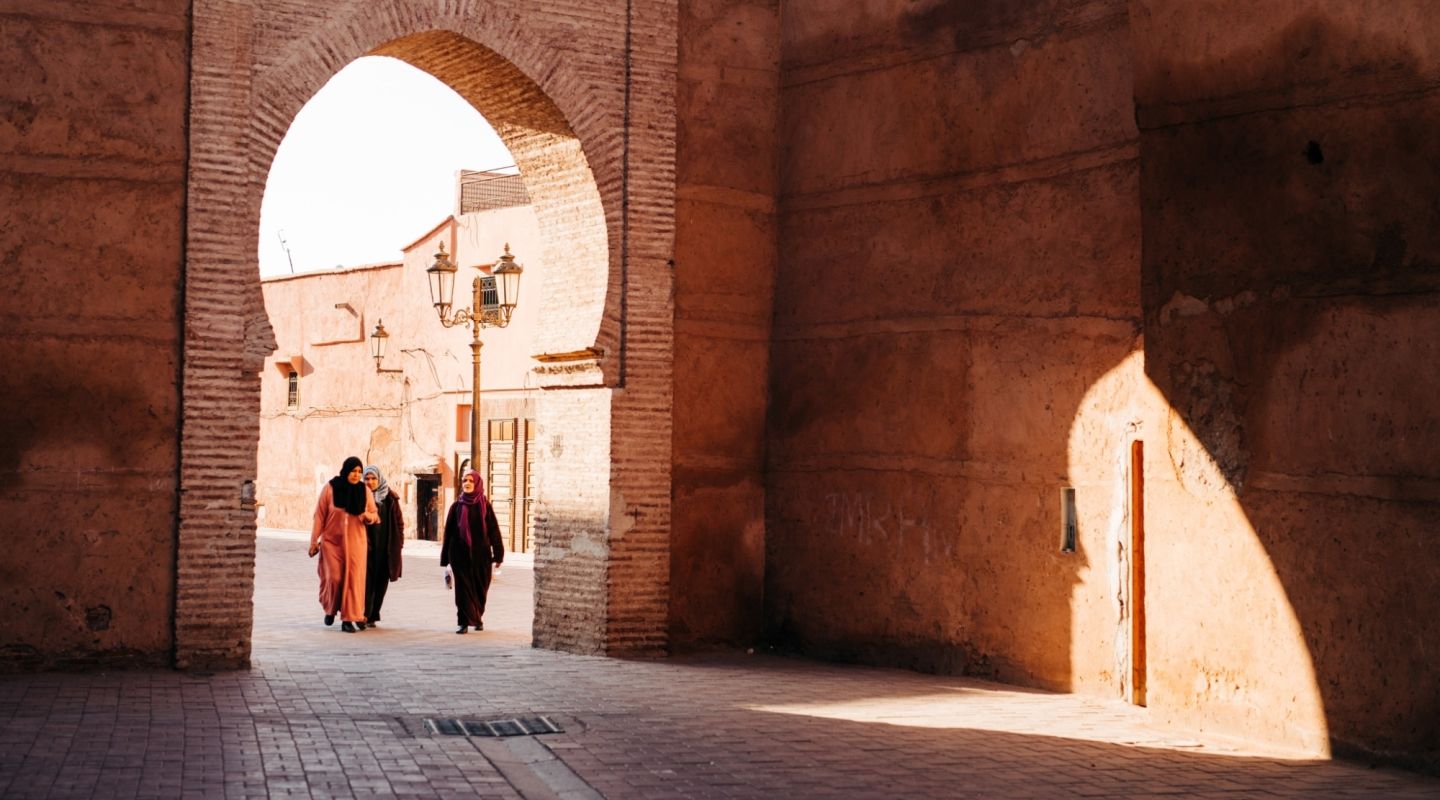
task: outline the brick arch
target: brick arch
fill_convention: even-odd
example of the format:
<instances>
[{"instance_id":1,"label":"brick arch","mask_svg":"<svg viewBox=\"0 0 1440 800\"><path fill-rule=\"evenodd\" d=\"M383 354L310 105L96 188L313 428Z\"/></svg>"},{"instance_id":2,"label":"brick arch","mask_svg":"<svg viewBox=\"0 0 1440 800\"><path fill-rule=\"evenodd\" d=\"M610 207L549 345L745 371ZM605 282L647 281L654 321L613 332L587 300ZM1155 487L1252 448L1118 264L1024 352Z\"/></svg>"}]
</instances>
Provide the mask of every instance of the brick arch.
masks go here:
<instances>
[{"instance_id":1,"label":"brick arch","mask_svg":"<svg viewBox=\"0 0 1440 800\"><path fill-rule=\"evenodd\" d=\"M537 517L536 644L586 653L653 652L664 648L668 590L670 327L670 262L673 250L675 3L628 0L598 17L592 0L556 3L539 13L522 2L429 4L406 0L383 0L341 10L321 0L274 10L259 2L200 0L194 7L181 468L182 491L175 617L176 662L180 667L240 665L249 661L255 522L245 483L256 470L260 368L273 346L260 295L256 257L260 198L275 151L299 108L341 67L366 54L400 58L446 82L487 117L515 156L534 200L551 268L541 312L539 447L553 462L542 464Z\"/></svg>"},{"instance_id":2,"label":"brick arch","mask_svg":"<svg viewBox=\"0 0 1440 800\"><path fill-rule=\"evenodd\" d=\"M591 351L614 354L619 343L623 183L619 167L623 158L602 131L619 119L600 107L613 95L580 78L551 48L527 46L518 19L482 7L477 14L367 13L334 18L312 33L285 58L255 75L256 106L249 172L264 175L292 119L330 77L356 58L369 55L397 58L438 78L473 106L492 125L521 168L546 241L545 261L552 266L543 317L549 322L540 333L537 355L553 356ZM608 385L617 382L618 359L601 357L596 363ZM419 29L396 37L401 25ZM387 5L406 9L409 4L398 0ZM424 120L415 123L423 137ZM544 85L529 77L538 74Z\"/></svg>"}]
</instances>

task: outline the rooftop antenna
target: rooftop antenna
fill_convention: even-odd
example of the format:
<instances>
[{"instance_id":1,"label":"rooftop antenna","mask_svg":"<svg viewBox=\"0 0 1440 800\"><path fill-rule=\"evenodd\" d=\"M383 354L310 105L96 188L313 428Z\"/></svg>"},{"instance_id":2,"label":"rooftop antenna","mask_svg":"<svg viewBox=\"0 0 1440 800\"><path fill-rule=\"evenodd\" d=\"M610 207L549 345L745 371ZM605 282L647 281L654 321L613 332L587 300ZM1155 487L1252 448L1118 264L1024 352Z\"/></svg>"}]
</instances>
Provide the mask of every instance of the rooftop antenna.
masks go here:
<instances>
[{"instance_id":1,"label":"rooftop antenna","mask_svg":"<svg viewBox=\"0 0 1440 800\"><path fill-rule=\"evenodd\" d=\"M283 230L277 230L277 237L286 253L289 264L289 269L291 274L294 274L293 256L292 256L287 243L283 235Z\"/></svg>"}]
</instances>

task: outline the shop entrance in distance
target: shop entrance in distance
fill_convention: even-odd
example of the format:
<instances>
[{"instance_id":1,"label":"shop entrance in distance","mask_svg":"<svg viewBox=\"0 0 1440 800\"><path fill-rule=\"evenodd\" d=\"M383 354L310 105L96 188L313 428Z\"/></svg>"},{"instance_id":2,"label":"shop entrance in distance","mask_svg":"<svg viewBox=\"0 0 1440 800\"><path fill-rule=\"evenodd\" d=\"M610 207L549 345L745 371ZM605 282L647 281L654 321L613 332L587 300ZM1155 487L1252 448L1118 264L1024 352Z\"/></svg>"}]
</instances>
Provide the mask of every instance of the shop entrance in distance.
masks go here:
<instances>
[{"instance_id":1,"label":"shop entrance in distance","mask_svg":"<svg viewBox=\"0 0 1440 800\"><path fill-rule=\"evenodd\" d=\"M416 475L417 485L417 528L416 535L418 539L430 541L439 541L440 489L440 476L436 474Z\"/></svg>"}]
</instances>

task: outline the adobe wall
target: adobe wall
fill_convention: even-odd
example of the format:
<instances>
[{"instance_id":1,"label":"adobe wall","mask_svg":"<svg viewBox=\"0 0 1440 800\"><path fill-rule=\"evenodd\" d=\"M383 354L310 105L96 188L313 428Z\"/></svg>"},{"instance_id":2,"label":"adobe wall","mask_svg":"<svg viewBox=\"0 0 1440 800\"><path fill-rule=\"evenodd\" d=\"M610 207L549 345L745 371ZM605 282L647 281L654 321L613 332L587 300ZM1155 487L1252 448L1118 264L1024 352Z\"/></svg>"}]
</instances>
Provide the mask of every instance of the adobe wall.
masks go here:
<instances>
[{"instance_id":1,"label":"adobe wall","mask_svg":"<svg viewBox=\"0 0 1440 800\"><path fill-rule=\"evenodd\" d=\"M772 300L775 269L779 40L779 0L684 4L680 26L676 192L674 428L669 632L673 648L754 642L761 632L765 537L764 439Z\"/></svg>"},{"instance_id":2,"label":"adobe wall","mask_svg":"<svg viewBox=\"0 0 1440 800\"><path fill-rule=\"evenodd\" d=\"M769 426L766 622L776 640L816 655L986 676L1029 685L1119 693L1112 645L1119 620L1104 590L1111 578L1107 541L1122 421L1073 434L1072 424L1093 385L1140 347L1138 176L1126 8L1124 2L930 3L888 7L795 0L784 8L781 218ZM1060 553L1060 492L1067 485L1078 488L1081 542L1076 553Z\"/></svg>"},{"instance_id":3,"label":"adobe wall","mask_svg":"<svg viewBox=\"0 0 1440 800\"><path fill-rule=\"evenodd\" d=\"M818 655L973 674L1108 697L1132 697L1128 527L1143 513L1146 547L1146 701L1154 714L1200 729L1259 739L1307 753L1366 752L1412 764L1436 764L1437 716L1422 654L1435 650L1439 561L1427 544L1436 499L1435 333L1436 239L1433 169L1435 24L1420 4L1233 3L1112 2L936 3L868 12L797 0L784 6L781 220L769 424L766 621L776 641ZM1075 554L1058 553L1061 486L1077 489L1080 539ZM1143 441L1144 508L1130 507L1128 450Z\"/></svg>"},{"instance_id":4,"label":"adobe wall","mask_svg":"<svg viewBox=\"0 0 1440 800\"><path fill-rule=\"evenodd\" d=\"M1205 4L1144 0L1131 4L1136 46L1137 116L1141 132L1146 372L1174 409L1171 430L1185 430L1214 462L1212 482L1186 481L1155 501L1181 540L1207 539L1216 494L1238 508L1284 591L1312 664L1307 666L1336 752L1366 751L1412 763L1440 764L1440 704L1432 655L1440 645L1440 566L1434 521L1440 499L1440 422L1435 401L1440 383L1440 207L1438 203L1440 28L1432 3L1421 2L1294 2ZM1175 630L1200 631L1189 650L1154 663L1152 694L1182 720L1250 720L1236 709L1284 699L1298 681L1267 663L1271 643L1261 638L1237 654L1204 642L1236 640L1255 616L1267 612L1217 593L1163 610ZM1189 559L1213 558L1215 550L1189 544Z\"/></svg>"},{"instance_id":5,"label":"adobe wall","mask_svg":"<svg viewBox=\"0 0 1440 800\"><path fill-rule=\"evenodd\" d=\"M11 3L0 14L0 71L0 206L5 209L0 231L6 287L0 306L0 344L7 354L0 413L0 513L6 521L6 554L0 561L0 669L84 664L147 665L167 663L171 649L177 492L182 251L185 195L185 122L189 48L186 2L156 2L139 9L69 3Z\"/></svg>"}]
</instances>

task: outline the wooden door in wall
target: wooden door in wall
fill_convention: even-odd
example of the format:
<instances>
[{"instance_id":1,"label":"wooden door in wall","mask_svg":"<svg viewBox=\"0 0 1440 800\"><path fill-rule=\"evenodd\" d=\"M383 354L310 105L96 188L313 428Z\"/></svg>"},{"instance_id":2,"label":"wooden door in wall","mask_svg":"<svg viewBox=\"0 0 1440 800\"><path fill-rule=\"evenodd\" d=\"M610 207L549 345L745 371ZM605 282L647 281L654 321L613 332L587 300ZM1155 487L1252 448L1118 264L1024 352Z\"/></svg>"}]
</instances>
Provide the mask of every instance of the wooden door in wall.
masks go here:
<instances>
[{"instance_id":1,"label":"wooden door in wall","mask_svg":"<svg viewBox=\"0 0 1440 800\"><path fill-rule=\"evenodd\" d=\"M508 552L514 552L513 533L515 486L515 419L492 419L488 421L486 460L486 489L489 500L494 510Z\"/></svg>"},{"instance_id":2,"label":"wooden door in wall","mask_svg":"<svg viewBox=\"0 0 1440 800\"><path fill-rule=\"evenodd\" d=\"M531 546L531 536L533 513L534 486L532 464L530 455L533 450L535 431L533 420L527 419L523 421L524 433L518 445L520 473L519 484L523 493L517 505L519 512L516 550L529 553Z\"/></svg>"},{"instance_id":3,"label":"wooden door in wall","mask_svg":"<svg viewBox=\"0 0 1440 800\"><path fill-rule=\"evenodd\" d=\"M531 420L511 418L488 420L486 451L486 483L487 495L495 511L507 552L528 552L530 548L530 498L533 485L529 463L530 444L533 438Z\"/></svg>"},{"instance_id":4,"label":"wooden door in wall","mask_svg":"<svg viewBox=\"0 0 1440 800\"><path fill-rule=\"evenodd\" d=\"M1147 706L1147 638L1144 506L1144 450L1142 441L1136 440L1131 443L1130 459L1130 523L1130 583L1131 613L1131 702L1141 706Z\"/></svg>"}]
</instances>

